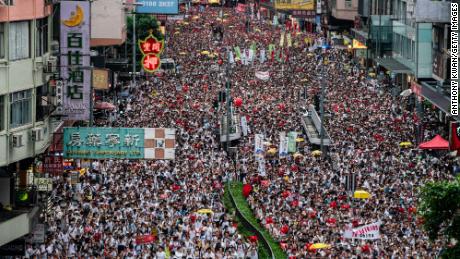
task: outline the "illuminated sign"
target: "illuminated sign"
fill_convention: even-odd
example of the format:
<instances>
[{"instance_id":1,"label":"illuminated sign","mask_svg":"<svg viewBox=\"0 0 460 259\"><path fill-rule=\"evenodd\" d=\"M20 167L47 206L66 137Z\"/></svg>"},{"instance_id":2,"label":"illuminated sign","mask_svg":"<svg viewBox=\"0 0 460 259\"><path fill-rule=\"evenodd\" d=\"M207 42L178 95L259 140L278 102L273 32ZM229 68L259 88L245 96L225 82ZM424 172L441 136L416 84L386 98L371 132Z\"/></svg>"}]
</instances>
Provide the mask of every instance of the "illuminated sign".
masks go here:
<instances>
[{"instance_id":1,"label":"illuminated sign","mask_svg":"<svg viewBox=\"0 0 460 259\"><path fill-rule=\"evenodd\" d=\"M352 44L353 49L367 49L367 47L362 43L355 39L354 38L352 42L353 46Z\"/></svg>"},{"instance_id":2,"label":"illuminated sign","mask_svg":"<svg viewBox=\"0 0 460 259\"><path fill-rule=\"evenodd\" d=\"M81 128L64 128L64 158L97 159L174 159L175 155L175 129L157 128L119 128L83 127Z\"/></svg>"},{"instance_id":3,"label":"illuminated sign","mask_svg":"<svg viewBox=\"0 0 460 259\"><path fill-rule=\"evenodd\" d=\"M160 55L164 48L164 41L160 41L155 38L151 33L148 37L143 40L139 40L138 44L143 56L141 63L145 71L152 73L159 69L161 64Z\"/></svg>"},{"instance_id":4,"label":"illuminated sign","mask_svg":"<svg viewBox=\"0 0 460 259\"><path fill-rule=\"evenodd\" d=\"M312 0L275 0L275 9L284 10L315 10L314 1Z\"/></svg>"}]
</instances>

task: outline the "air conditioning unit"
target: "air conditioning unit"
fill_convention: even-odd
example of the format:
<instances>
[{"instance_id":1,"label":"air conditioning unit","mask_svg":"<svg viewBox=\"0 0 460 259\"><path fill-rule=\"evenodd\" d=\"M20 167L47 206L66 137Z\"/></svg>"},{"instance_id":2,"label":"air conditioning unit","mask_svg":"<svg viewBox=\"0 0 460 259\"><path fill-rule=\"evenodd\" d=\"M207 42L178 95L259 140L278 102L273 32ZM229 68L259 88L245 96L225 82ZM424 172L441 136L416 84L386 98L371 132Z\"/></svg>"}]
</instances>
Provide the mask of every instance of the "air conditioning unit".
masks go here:
<instances>
[{"instance_id":1,"label":"air conditioning unit","mask_svg":"<svg viewBox=\"0 0 460 259\"><path fill-rule=\"evenodd\" d=\"M43 140L43 129L41 128L34 128L36 129L32 129L31 135L32 139L32 141L38 142Z\"/></svg>"},{"instance_id":2,"label":"air conditioning unit","mask_svg":"<svg viewBox=\"0 0 460 259\"><path fill-rule=\"evenodd\" d=\"M12 145L14 148L18 148L23 146L22 137L24 136L20 135L12 135Z\"/></svg>"}]
</instances>

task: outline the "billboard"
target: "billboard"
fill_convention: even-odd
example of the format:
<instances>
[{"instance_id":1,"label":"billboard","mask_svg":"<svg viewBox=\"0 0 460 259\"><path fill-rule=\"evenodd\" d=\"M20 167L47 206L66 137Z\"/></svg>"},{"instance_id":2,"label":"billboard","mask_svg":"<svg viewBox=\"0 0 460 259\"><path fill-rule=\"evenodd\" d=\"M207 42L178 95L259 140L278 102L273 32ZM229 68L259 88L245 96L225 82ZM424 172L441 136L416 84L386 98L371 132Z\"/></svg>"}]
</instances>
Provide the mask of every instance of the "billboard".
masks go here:
<instances>
[{"instance_id":1,"label":"billboard","mask_svg":"<svg viewBox=\"0 0 460 259\"><path fill-rule=\"evenodd\" d=\"M178 14L179 12L178 4L178 0L138 0L137 3L143 3L143 6L137 6L136 8L136 12L138 13L159 14Z\"/></svg>"},{"instance_id":2,"label":"billboard","mask_svg":"<svg viewBox=\"0 0 460 259\"><path fill-rule=\"evenodd\" d=\"M284 10L315 10L314 1L312 0L275 0L275 9Z\"/></svg>"},{"instance_id":3,"label":"billboard","mask_svg":"<svg viewBox=\"0 0 460 259\"><path fill-rule=\"evenodd\" d=\"M87 127L74 127L70 128L64 128L64 158L97 159L175 159L175 129L155 128L117 128Z\"/></svg>"},{"instance_id":4,"label":"billboard","mask_svg":"<svg viewBox=\"0 0 460 259\"><path fill-rule=\"evenodd\" d=\"M90 96L91 70L87 68L90 66L90 2L74 1L61 1L60 14L61 19L60 28L60 74L62 81L62 114L67 115L66 120L88 120L90 112Z\"/></svg>"}]
</instances>

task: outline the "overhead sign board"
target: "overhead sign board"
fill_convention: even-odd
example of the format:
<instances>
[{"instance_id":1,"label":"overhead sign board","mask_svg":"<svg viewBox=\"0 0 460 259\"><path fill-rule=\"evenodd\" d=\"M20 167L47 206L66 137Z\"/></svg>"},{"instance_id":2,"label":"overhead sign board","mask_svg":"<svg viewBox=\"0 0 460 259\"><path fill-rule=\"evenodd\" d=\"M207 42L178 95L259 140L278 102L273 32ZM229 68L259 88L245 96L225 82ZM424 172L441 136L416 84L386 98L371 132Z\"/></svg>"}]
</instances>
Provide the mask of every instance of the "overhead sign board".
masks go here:
<instances>
[{"instance_id":1,"label":"overhead sign board","mask_svg":"<svg viewBox=\"0 0 460 259\"><path fill-rule=\"evenodd\" d=\"M175 129L157 128L109 128L95 127L91 128L88 127L84 128L64 128L64 158L71 158L98 159L174 159L175 155Z\"/></svg>"},{"instance_id":2,"label":"overhead sign board","mask_svg":"<svg viewBox=\"0 0 460 259\"><path fill-rule=\"evenodd\" d=\"M312 0L275 0L275 9L282 10L315 10L314 1Z\"/></svg>"},{"instance_id":3,"label":"overhead sign board","mask_svg":"<svg viewBox=\"0 0 460 259\"><path fill-rule=\"evenodd\" d=\"M178 0L138 0L137 3L141 3L144 5L142 6L137 6L136 8L136 12L138 13L159 14L178 14L179 12L179 4Z\"/></svg>"}]
</instances>

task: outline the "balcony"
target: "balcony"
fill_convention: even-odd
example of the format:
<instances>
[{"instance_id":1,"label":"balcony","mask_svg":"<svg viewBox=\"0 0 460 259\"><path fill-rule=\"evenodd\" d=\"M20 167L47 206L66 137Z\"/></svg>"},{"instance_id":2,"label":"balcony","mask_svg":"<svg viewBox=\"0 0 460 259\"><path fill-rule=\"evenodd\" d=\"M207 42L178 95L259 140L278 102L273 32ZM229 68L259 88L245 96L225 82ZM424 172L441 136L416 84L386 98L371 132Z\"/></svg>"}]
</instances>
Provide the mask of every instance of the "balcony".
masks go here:
<instances>
[{"instance_id":1,"label":"balcony","mask_svg":"<svg viewBox=\"0 0 460 259\"><path fill-rule=\"evenodd\" d=\"M38 205L33 207L9 211L0 212L0 246L1 246L30 233L32 229L34 220L39 213L39 209Z\"/></svg>"}]
</instances>

